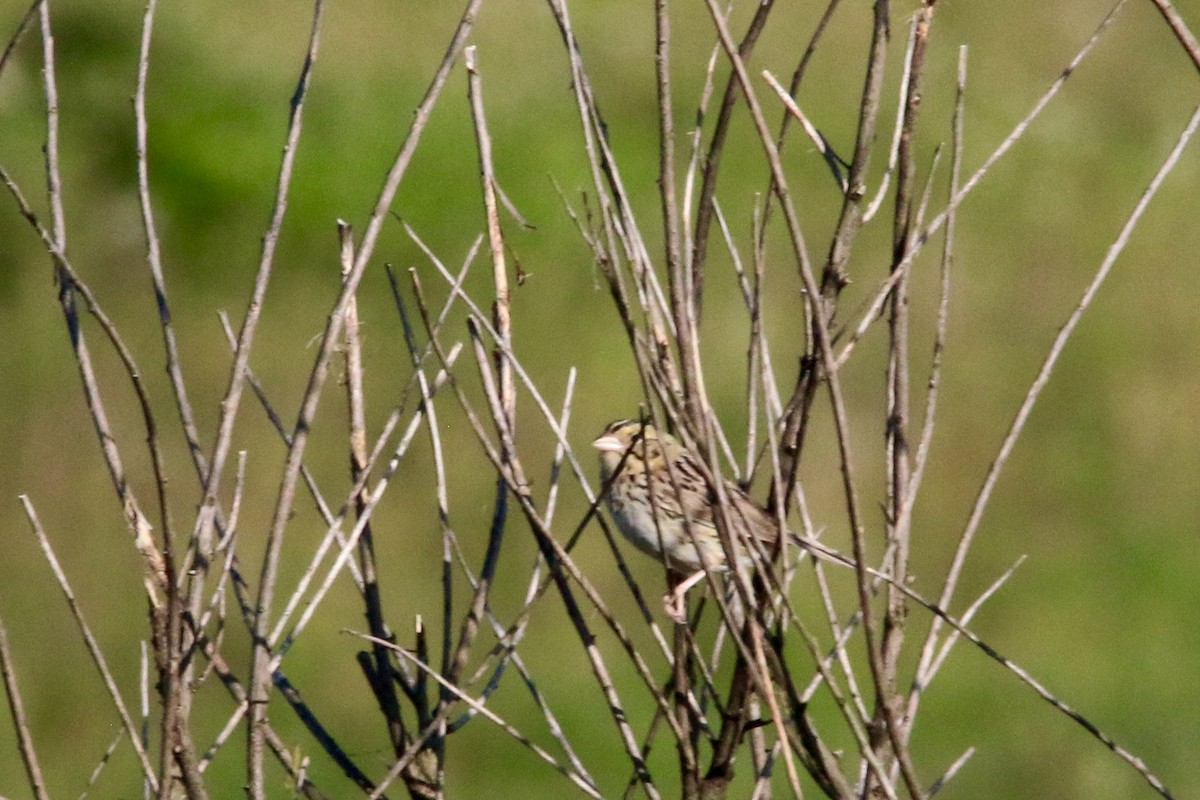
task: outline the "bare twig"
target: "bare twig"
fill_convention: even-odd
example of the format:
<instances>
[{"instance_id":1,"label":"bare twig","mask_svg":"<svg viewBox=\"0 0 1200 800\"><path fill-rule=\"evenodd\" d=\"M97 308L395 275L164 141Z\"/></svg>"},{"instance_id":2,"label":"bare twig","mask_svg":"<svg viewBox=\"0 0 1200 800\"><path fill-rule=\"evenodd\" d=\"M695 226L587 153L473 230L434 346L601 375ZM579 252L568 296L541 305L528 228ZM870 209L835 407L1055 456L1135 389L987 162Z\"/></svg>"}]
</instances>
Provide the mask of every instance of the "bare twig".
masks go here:
<instances>
[{"instance_id":1,"label":"bare twig","mask_svg":"<svg viewBox=\"0 0 1200 800\"><path fill-rule=\"evenodd\" d=\"M878 693L883 685L883 671L874 626L866 562L865 536L857 495L846 408L830 345L827 316L823 309L816 306L822 296L809 260L795 211L790 198L778 151L770 135L744 63L738 55L713 0L705 0L727 55L737 72L776 183L775 191L782 208L795 255L812 309L811 317L816 330L817 355L823 367L833 411L856 568L859 603L863 616L863 631L871 673ZM907 751L900 740L898 723L890 706L882 701L888 734L910 793L915 798L923 794L907 758ZM851 174L852 196L856 185L855 171L852 165ZM857 161L865 145L861 141Z\"/></svg>"},{"instance_id":2,"label":"bare twig","mask_svg":"<svg viewBox=\"0 0 1200 800\"><path fill-rule=\"evenodd\" d=\"M1200 43L1188 27L1181 16L1169 0L1152 0L1172 30L1197 69L1200 70Z\"/></svg>"},{"instance_id":3,"label":"bare twig","mask_svg":"<svg viewBox=\"0 0 1200 800\"><path fill-rule=\"evenodd\" d=\"M674 111L672 106L670 52L671 30L669 9L666 0L655 0L655 48L656 94L658 105L659 164L658 187L664 238L664 261L668 279L672 317L674 321L679 362L683 385L684 414L693 430L698 430L701 410L698 382L698 321L700 302L699 274L689 270L682 255L681 224L676 182Z\"/></svg>"},{"instance_id":4,"label":"bare twig","mask_svg":"<svg viewBox=\"0 0 1200 800\"><path fill-rule=\"evenodd\" d=\"M81 793L78 800L86 800L88 793L99 779L105 768L110 761L111 757L126 735L125 731L123 730L117 732L104 752L89 776L85 789Z\"/></svg>"},{"instance_id":5,"label":"bare twig","mask_svg":"<svg viewBox=\"0 0 1200 800\"><path fill-rule=\"evenodd\" d=\"M854 346L879 317L879 313L896 283L902 279L905 272L923 249L923 245L945 225L951 215L999 160L1025 133L1030 126L1062 88L1068 79L1091 52L1115 19L1117 13L1127 0L1116 0L1115 4L1097 27L1092 35L1026 115L953 196L942 211L916 233L914 241L905 256L882 283L863 313L850 338L839 353L835 362L838 368L845 363Z\"/></svg>"},{"instance_id":6,"label":"bare twig","mask_svg":"<svg viewBox=\"0 0 1200 800\"><path fill-rule=\"evenodd\" d=\"M727 80L704 160L701 186L697 200L696 221L691 247L690 264L692 290L696 295L698 307L703 288L702 276L706 258L710 226L712 221L717 180L725 143L742 86L732 71ZM752 52L775 6L774 0L759 3L738 48L739 53L748 58ZM794 86L798 87L799 79L822 29L822 23L815 33L794 80ZM836 4L838 0L832 0L830 9Z\"/></svg>"},{"instance_id":7,"label":"bare twig","mask_svg":"<svg viewBox=\"0 0 1200 800\"><path fill-rule=\"evenodd\" d=\"M2 677L10 712L17 738L22 761L30 787L37 800L50 800L33 743L16 677L15 665L8 647L7 630L0 619L0 677Z\"/></svg>"},{"instance_id":8,"label":"bare twig","mask_svg":"<svg viewBox=\"0 0 1200 800\"><path fill-rule=\"evenodd\" d=\"M942 357L948 320L948 300L956 224L956 217L953 213L947 221L941 264L941 290L933 356L929 379L924 422L912 475L898 525L910 525L912 513L928 459L935 423L940 384ZM966 82L967 50L964 45L959 52L956 100L952 126L953 148L949 191L952 196L958 191L964 140L963 125L963 111ZM916 673L922 676L932 657L936 638L927 636ZM914 696L910 693L909 708L906 714L906 730L910 735L915 721Z\"/></svg>"},{"instance_id":9,"label":"bare twig","mask_svg":"<svg viewBox=\"0 0 1200 800\"><path fill-rule=\"evenodd\" d=\"M833 150L826 139L809 120L789 93L768 70L763 70L761 74L784 104L788 112L800 122L803 129L829 167L834 179L840 189L844 194L848 189L848 182L842 171L842 161Z\"/></svg>"},{"instance_id":10,"label":"bare twig","mask_svg":"<svg viewBox=\"0 0 1200 800\"><path fill-rule=\"evenodd\" d=\"M143 776L154 791L158 791L159 784L138 730L125 704L105 658L77 602L73 591L43 529L35 509L27 496L22 495L20 499L32 530L52 571L66 599L68 606L80 629L80 633L129 737L143 772Z\"/></svg>"},{"instance_id":11,"label":"bare twig","mask_svg":"<svg viewBox=\"0 0 1200 800\"><path fill-rule=\"evenodd\" d=\"M929 456L936 420L944 349L948 324L950 281L954 257L955 215L951 215L947 221L941 261L940 292L936 328L923 423L909 485L905 488L905 496L897 526L902 528L910 525L913 510ZM950 194L956 193L960 178L963 147L963 104L966 80L967 49L964 45L959 52L957 91L952 128L953 144L951 163Z\"/></svg>"},{"instance_id":12,"label":"bare twig","mask_svg":"<svg viewBox=\"0 0 1200 800\"><path fill-rule=\"evenodd\" d=\"M896 581L907 582L912 527L900 524L911 478L911 459L909 441L910 411L910 350L908 281L903 276L896 284L889 299L887 387L884 448L887 460L888 545L892 556L887 568ZM917 211L913 197L916 180L915 138L921 94L921 84L934 5L926 1L913 18L900 105L902 109L895 146L896 190L892 228L894 265L902 259L912 244L911 231ZM896 743L906 741L902 730L895 730L904 698L897 692L897 673L906 631L908 608L905 596L889 585L880 643L883 684L877 688L874 733L877 752L882 754L886 739L890 740L907 785L912 793L911 765L906 763L907 755ZM869 795L874 779L873 774L866 783ZM885 740L879 724L886 725L888 735Z\"/></svg>"},{"instance_id":13,"label":"bare twig","mask_svg":"<svg viewBox=\"0 0 1200 800\"><path fill-rule=\"evenodd\" d=\"M393 643L351 630L345 632L396 652L436 681L440 685L453 697L467 704L473 710L494 723L509 735L571 781L590 797L601 798L602 796L591 780L569 767L558 762L555 758L509 723L505 721L483 703L473 698L452 682L443 677L405 649L397 646Z\"/></svg>"},{"instance_id":14,"label":"bare twig","mask_svg":"<svg viewBox=\"0 0 1200 800\"><path fill-rule=\"evenodd\" d=\"M277 180L275 198L270 222L263 238L263 244L250 301L238 335L234 360L223 400L208 472L205 476L201 510L196 519L195 537L198 541L205 538L201 531L215 524L220 483L225 463L232 445L232 434L244 387L247 367L266 293L272 273L277 242L287 208L295 160L303 127L304 103L319 50L324 0L314 0L313 17L307 49L295 92L291 100L285 146ZM258 754L252 761L261 765L261 740L252 734ZM251 797L260 798L263 790L259 787L252 790ZM262 783L260 774L252 783Z\"/></svg>"},{"instance_id":15,"label":"bare twig","mask_svg":"<svg viewBox=\"0 0 1200 800\"><path fill-rule=\"evenodd\" d=\"M154 293L162 331L167 370L188 447L202 481L207 472L207 463L200 444L197 426L189 399L179 358L178 344L169 307L158 234L154 217L149 184L149 173L147 160L148 142L146 110L146 93L152 30L157 0L148 0L144 17L138 65L137 82L134 98L138 194L147 251L147 262L150 269ZM204 582L201 573L200 586Z\"/></svg>"},{"instance_id":16,"label":"bare twig","mask_svg":"<svg viewBox=\"0 0 1200 800\"><path fill-rule=\"evenodd\" d=\"M501 338L504 350L512 350L511 313L511 302L508 282L503 234L500 226L496 200L496 180L491 148L491 139L488 132L483 103L481 81L476 63L474 47L467 47L465 53L469 94L479 159L488 235L493 265L493 282L495 293L493 308L493 322ZM516 399L511 366L501 351L495 357L505 421L511 435L515 425L515 405Z\"/></svg>"},{"instance_id":17,"label":"bare twig","mask_svg":"<svg viewBox=\"0 0 1200 800\"><path fill-rule=\"evenodd\" d=\"M477 66L474 46L465 50L465 62L468 75L468 91L479 161L487 229L493 265L493 289L492 320L500 340L492 354L498 390L492 417L500 440L502 458L506 464L515 460L516 397L512 363L508 355L512 350L512 313L503 237L496 204L496 182L491 140L488 130L482 95L482 82ZM447 651L443 667L446 679L452 683L459 680L475 638L493 583L507 524L508 508L508 491L503 479L498 477L492 519L484 559L467 613L462 622L458 645L452 659ZM490 375L488 359L479 352L480 339L472 327L472 340L475 345L476 365L481 372ZM450 699L443 691L443 704Z\"/></svg>"},{"instance_id":18,"label":"bare twig","mask_svg":"<svg viewBox=\"0 0 1200 800\"><path fill-rule=\"evenodd\" d=\"M916 51L918 31L918 21L921 11L913 14L909 30L900 84L900 89L894 125L893 137L888 150L888 159L884 173L874 198L863 213L862 222L867 223L873 219L886 199L892 175L896 169L900 155L902 137L911 108L910 100L914 75L914 55Z\"/></svg>"},{"instance_id":19,"label":"bare twig","mask_svg":"<svg viewBox=\"0 0 1200 800\"><path fill-rule=\"evenodd\" d=\"M34 0L29 7L19 22L16 29L10 38L3 52L0 56L0 74L2 74L5 66L24 34L29 28L40 6L44 4L44 0Z\"/></svg>"},{"instance_id":20,"label":"bare twig","mask_svg":"<svg viewBox=\"0 0 1200 800\"><path fill-rule=\"evenodd\" d=\"M1181 154L1200 124L1200 107L1197 107L1172 149L1137 202L1089 283L1077 305L1058 332L1005 437L980 489L956 551L938 604L944 608L949 606L968 553L998 479L1035 405L1068 341L1122 252L1150 202L1176 165ZM935 619L931 624L928 636L934 638L941 624Z\"/></svg>"},{"instance_id":21,"label":"bare twig","mask_svg":"<svg viewBox=\"0 0 1200 800\"><path fill-rule=\"evenodd\" d=\"M929 792L930 797L935 796L958 772L975 753L975 747L968 747L963 754L950 765L944 773L931 784Z\"/></svg>"},{"instance_id":22,"label":"bare twig","mask_svg":"<svg viewBox=\"0 0 1200 800\"><path fill-rule=\"evenodd\" d=\"M264 553L253 627L254 639L249 697L248 744L246 749L247 793L251 800L263 800L266 791L263 765L268 696L271 686L266 637L269 625L283 531L291 512L295 482L299 474L309 424L314 413L333 341L337 340L342 320L341 312L357 284L357 278L349 278L339 301L338 309L332 314L288 451L288 458ZM202 510L198 518L198 529L202 531L213 523L221 474L231 441L234 421L245 381L246 369L266 290L272 270L276 244L286 211L292 173L302 127L304 101L319 50L323 0L315 0L309 44L289 117L287 143L281 163L272 220L263 241L262 254L251 300L240 332L228 389L221 407L221 417L210 470L206 480Z\"/></svg>"},{"instance_id":23,"label":"bare twig","mask_svg":"<svg viewBox=\"0 0 1200 800\"><path fill-rule=\"evenodd\" d=\"M247 756L251 799L260 800L264 796L262 765L263 750L260 729L266 718L266 702L270 687L271 661L275 660L267 650L266 639L283 534L290 514L294 489L308 436L307 430L316 410L333 347L340 338L344 309L355 292L373 252L380 231L432 111L473 25L481 0L469 0L441 63L415 115L404 142L388 174L357 250L354 266L344 282L341 294L330 316L297 422L267 543L259 589L255 627L256 641L251 692L250 743Z\"/></svg>"}]
</instances>

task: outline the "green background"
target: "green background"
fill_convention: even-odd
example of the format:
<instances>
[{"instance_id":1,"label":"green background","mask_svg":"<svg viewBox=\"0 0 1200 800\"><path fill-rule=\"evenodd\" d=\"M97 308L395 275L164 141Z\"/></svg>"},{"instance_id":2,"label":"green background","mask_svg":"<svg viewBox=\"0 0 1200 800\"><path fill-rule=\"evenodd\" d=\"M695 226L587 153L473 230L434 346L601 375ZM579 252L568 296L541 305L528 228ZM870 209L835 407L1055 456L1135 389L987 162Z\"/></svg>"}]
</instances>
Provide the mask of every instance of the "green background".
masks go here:
<instances>
[{"instance_id":1,"label":"green background","mask_svg":"<svg viewBox=\"0 0 1200 800\"><path fill-rule=\"evenodd\" d=\"M1200 263L1200 158L1193 143L1161 191L1069 345L997 488L959 593L972 598L1021 555L1030 557L972 627L1143 760L1180 798L1200 794L1200 647L1196 539L1200 509ZM991 459L1048 347L1200 97L1198 77L1152 4L1131 2L1054 102L965 202L960 213L940 423L914 525L914 585L934 596ZM7 196L0 204L0 609L8 629L27 710L53 797L76 796L119 726L15 497L30 495L130 703L136 696L139 639L146 637L140 574L84 405L45 253ZM241 320L268 220L289 106L311 19L309 3L204 0L160 8L149 78L150 177L182 359L207 446L230 364L216 312ZM551 182L558 182L577 211L592 194L562 43L546 7L531 0L487 1L474 32L500 183L536 231L505 222L511 251L530 278L514 292L515 344L551 402L560 402L569 366L579 369L571 439L580 451L607 420L636 413L640 388L609 298ZM252 363L285 419L293 419L337 283L336 218L363 228L386 171L461 10L458 3L353 1L328 5L290 204ZM142 4L125 1L55 4L68 253L133 347L167 430L176 529L189 529L198 493L172 414L137 205L131 104ZM1139 775L978 651L960 646L926 697L913 741L919 773L928 782L970 745L978 751L941 796L969 798L1124 798L1153 796ZM942 3L934 19L917 149L923 181L934 146L948 139L958 45L970 46L964 169L971 173L1025 114L1096 28L1108 4ZM601 2L571 8L586 63L651 254L661 253L651 3ZM462 65L457 66L393 208L454 269L484 225ZM360 644L337 631L364 626L351 586L343 581L284 667L357 761L375 776L387 769L389 749L352 657ZM377 519L389 617L405 642L416 614L437 625L439 541L428 438L420 435ZM605 708L562 612L543 601L524 650L532 670L607 793L619 793L627 776ZM445 286L398 223L388 223L362 285L371 431L376 432L411 374L382 264L416 269L438 299ZM816 54L800 98L805 110L842 156L851 153L870 22L868 3L843 4ZM452 738L448 789L459 797L562 797L566 782L480 719ZM41 58L35 29L0 76L0 160L45 219ZM704 360L713 401L739 453L744 446L745 314L716 237L705 308ZM879 536L884 337L876 330L844 373L871 535ZM477 565L490 516L493 476L449 394L438 404L450 459L451 521ZM281 472L282 447L249 397L239 419L235 448L249 451L240 556L255 564ZM676 127L690 132L714 33L703 3L675 3L673 8ZM781 239L769 249L767 326L783 391L792 380L803 331L797 278ZM805 140L791 139L784 156L813 257L820 261L840 202L822 163ZM738 113L717 198L744 248L755 195L765 189L765 169L743 107ZM87 327L128 467L144 503L152 498L142 432L128 385L91 323ZM817 521L839 547L846 544L833 441L822 398L803 474ZM777 9L751 66L787 79L820 11L814 3ZM344 403L331 380L307 459L332 499L345 491ZM842 319L848 319L886 272L890 240L887 205L855 247ZM921 408L937 298L933 246L913 274L915 408ZM521 522L511 529L494 607L503 620L515 612L534 549ZM282 585L291 586L323 528L305 497L289 530ZM525 396L521 446L542 497L552 442ZM890 137L909 3L895 5L881 136ZM494 700L496 711L543 742L539 718L512 673ZM91 796L134 797L141 793L129 745L121 746ZM593 531L581 543L577 560L611 596L621 592L611 558ZM8 721L0 725L0 795L28 797ZM648 718L644 692L610 640L602 640L640 731ZM209 773L213 797L239 795L242 770L236 743ZM293 737L332 796L351 792L302 732ZM231 706L209 679L200 729L213 735ZM567 482L557 523L564 537L586 508L578 487ZM489 297L490 265L479 259L468 283L478 299ZM632 564L653 598L661 578L644 558ZM650 639L624 599L616 607L642 644ZM24 3L0 9L0 33L14 31ZM234 621L229 658L240 673L247 662ZM664 741L650 765L666 776L674 759ZM289 734L295 719L280 705L272 717ZM774 121L780 109L760 80L760 96ZM1197 4L1180 2L1185 19L1200 28ZM874 190L883 171L882 147L867 182ZM932 209L945 204L943 159ZM459 313L443 340L466 337ZM460 373L474 394L475 369L464 359ZM914 649L927 617L914 610ZM742 30L750 8L736 8L734 30Z\"/></svg>"}]
</instances>

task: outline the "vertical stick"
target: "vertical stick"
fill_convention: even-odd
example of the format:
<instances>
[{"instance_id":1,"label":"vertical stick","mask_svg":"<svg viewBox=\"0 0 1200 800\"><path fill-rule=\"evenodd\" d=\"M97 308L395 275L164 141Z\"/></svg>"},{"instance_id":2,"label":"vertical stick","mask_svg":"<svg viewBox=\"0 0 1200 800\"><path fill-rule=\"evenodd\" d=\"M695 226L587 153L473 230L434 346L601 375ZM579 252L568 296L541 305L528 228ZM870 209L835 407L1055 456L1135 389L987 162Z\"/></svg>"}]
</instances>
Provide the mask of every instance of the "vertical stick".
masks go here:
<instances>
[{"instance_id":1,"label":"vertical stick","mask_svg":"<svg viewBox=\"0 0 1200 800\"><path fill-rule=\"evenodd\" d=\"M15 672L8 645L6 628L0 619L0 677L2 677L22 759L30 786L37 800L50 800L33 745L18 686Z\"/></svg>"},{"instance_id":2,"label":"vertical stick","mask_svg":"<svg viewBox=\"0 0 1200 800\"><path fill-rule=\"evenodd\" d=\"M671 300L671 312L675 325L683 390L684 415L692 435L703 437L706 426L702 425L703 404L697 380L698 364L696 358L697 319L700 303L697 294L700 282L692 280L692 276L681 256L679 211L675 183L675 138L670 80L670 18L667 0L655 0L656 42L655 56L659 138L659 192L664 234L665 259Z\"/></svg>"},{"instance_id":3,"label":"vertical stick","mask_svg":"<svg viewBox=\"0 0 1200 800\"><path fill-rule=\"evenodd\" d=\"M214 523L217 509L217 496L224 464L231 446L233 427L248 370L249 356L273 266L275 248L286 211L294 163L302 129L304 102L319 48L323 0L315 0L308 50L291 106L286 145L280 169L271 223L265 236L251 300L240 332L227 392L222 403L218 435L205 485L201 511L197 518L197 530L202 531ZM266 637L269 630L276 574L284 527L290 515L295 483L307 439L307 424L315 410L316 399L323 377L322 360L328 356L324 347L312 374L295 435L289 448L287 464L264 554L255 612L249 697L246 793L253 800L265 798L263 763L267 716L266 709L270 686L269 654ZM331 328L340 327L341 317L336 312L331 318ZM336 333L325 340L326 347Z\"/></svg>"},{"instance_id":4,"label":"vertical stick","mask_svg":"<svg viewBox=\"0 0 1200 800\"><path fill-rule=\"evenodd\" d=\"M498 215L496 196L496 183L491 144L483 105L481 79L477 67L475 46L470 46L465 49L465 62L468 74L468 90L479 156L489 244L492 258L495 297L492 308L493 324L501 339L502 347L495 350L493 355L499 378L500 397L506 423L511 436L515 423L515 388L511 366L503 351L512 349L510 291L508 282L503 234ZM503 451L505 440L501 437Z\"/></svg>"}]
</instances>

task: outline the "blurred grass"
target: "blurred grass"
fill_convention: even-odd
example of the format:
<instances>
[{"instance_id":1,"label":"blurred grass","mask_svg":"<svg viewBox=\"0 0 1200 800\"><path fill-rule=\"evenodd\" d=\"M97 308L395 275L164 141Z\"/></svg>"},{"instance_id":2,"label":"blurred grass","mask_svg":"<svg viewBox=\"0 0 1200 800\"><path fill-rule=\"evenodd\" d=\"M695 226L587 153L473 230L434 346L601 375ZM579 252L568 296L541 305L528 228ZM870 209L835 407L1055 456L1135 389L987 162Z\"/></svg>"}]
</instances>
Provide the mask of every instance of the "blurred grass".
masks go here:
<instances>
[{"instance_id":1,"label":"blurred grass","mask_svg":"<svg viewBox=\"0 0 1200 800\"><path fill-rule=\"evenodd\" d=\"M1145 760L1181 798L1200 793L1194 746L1200 739L1200 638L1191 619L1200 603L1195 577L1200 437L1197 311L1197 157L1193 145L1154 204L1066 352L998 488L959 596L980 590L1022 553L1031 558L976 621L978 632ZM962 207L939 437L917 515L915 583L933 594L987 466L1048 345L1195 103L1195 75L1149 4L1133 4L1040 120ZM14 498L30 494L130 702L136 696L137 642L145 634L138 570L88 421L44 254L10 202L0 214L0 375L0 543L0 598L37 744L55 797L79 790L117 726ZM205 443L210 441L229 361L215 311L240 319L269 214L287 111L308 27L309 4L205 1L160 9L150 79L150 172L177 328ZM573 428L577 447L605 420L635 411L639 388L613 313L549 179L557 180L578 210L588 182L561 43L541 3L512 0L485 4L475 35L501 181L536 231L509 229L510 247L531 279L515 292L516 341L554 400L571 364L580 369ZM290 205L253 363L286 419L292 418L336 284L336 217L363 226L391 158L460 10L457 4L399 4L362 0L329 5ZM69 250L134 348L157 401L170 408L137 216L131 106L141 3L55 6ZM914 740L924 779L972 744L979 750L943 797L1149 797L1136 775L980 655L963 647L927 696ZM1065 66L1107 10L1105 2L1022 3L939 6L923 103L922 165L947 132L958 43L970 44L966 169L979 164ZM614 2L572 9L586 61L652 254L659 250L652 20L646 4ZM394 209L455 269L483 224L461 67L437 109ZM388 753L351 659L358 645L337 629L363 625L353 594L345 586L285 663L290 676L368 770L382 771ZM434 625L438 538L427 442L420 436L376 522L392 620L400 630L418 612ZM534 614L538 647L524 654L570 730L599 729L582 754L606 788L627 778L580 649L555 607ZM417 268L434 295L442 286L397 224L388 225L361 292L375 431L409 374L381 262ZM869 9L857 3L840 11L814 62L801 99L806 111L843 154L851 149ZM560 797L561 781L478 720L450 742L453 795ZM0 79L0 160L42 209L40 47L32 34ZM744 326L732 279L715 257L706 309L708 386L733 435L740 431ZM252 464L240 554L255 564L283 450L255 407L245 406L237 435ZM846 372L865 486L880 485L882 341L875 333ZM689 128L712 35L702 9L677 7L674 26L677 126ZM745 114L735 127L719 197L736 235L746 241L750 204L766 179ZM838 206L822 163L797 138L784 151L815 259ZM478 552L491 508L491 468L469 454L451 463L452 523ZM796 278L788 268L769 273L767 320L781 381L790 379L799 342ZM842 537L828 422L819 410L805 476L818 518ZM124 381L91 333L137 490L148 499L141 429ZM787 77L817 10L779 8L754 63ZM308 454L324 487L344 484L341 399L330 385ZM880 226L856 245L844 310L870 295L885 270L890 234ZM913 274L916 364L928 351L937 265L926 256ZM175 525L186 528L198 496L167 413ZM95 796L133 796L137 775L127 746L120 748ZM0 794L26 797L11 730L0 724ZM541 725L510 676L495 708L524 730ZM603 586L616 585L609 558L590 532L579 557ZM302 553L323 529L302 501L287 544ZM448 446L473 454L472 436L448 400L441 407ZM214 797L240 786L242 764L228 757L213 764ZM520 523L512 526L507 564L519 575L534 553ZM637 680L617 657L612 663L639 723ZM546 464L552 444L528 427L529 464ZM579 492L566 490L559 520L575 520L583 507ZM892 49L902 50L906 4L894 11ZM499 593L496 610L512 612L520 586ZM0 31L12 31L23 8L0 10ZM486 297L487 269L478 262L469 283ZM331 767L316 753L316 776L337 787ZM297 727L282 705L271 716L286 733ZM671 772L671 754L659 752L652 765ZM283 586L303 567L286 562ZM634 562L652 585L654 565ZM461 314L447 337L462 337Z\"/></svg>"}]
</instances>

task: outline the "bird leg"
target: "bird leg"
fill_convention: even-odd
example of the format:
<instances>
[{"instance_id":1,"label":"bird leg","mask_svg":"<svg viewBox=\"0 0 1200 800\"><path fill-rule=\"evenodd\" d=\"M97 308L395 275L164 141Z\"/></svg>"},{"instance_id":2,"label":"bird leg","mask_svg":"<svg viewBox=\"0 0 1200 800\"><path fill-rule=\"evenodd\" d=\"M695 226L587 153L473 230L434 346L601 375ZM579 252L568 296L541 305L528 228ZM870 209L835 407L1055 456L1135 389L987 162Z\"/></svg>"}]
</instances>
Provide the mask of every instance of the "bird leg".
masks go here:
<instances>
[{"instance_id":1,"label":"bird leg","mask_svg":"<svg viewBox=\"0 0 1200 800\"><path fill-rule=\"evenodd\" d=\"M687 620L685 592L705 577L705 569L700 569L677 584L671 592L664 596L664 608L671 619L680 624L685 624Z\"/></svg>"}]
</instances>

